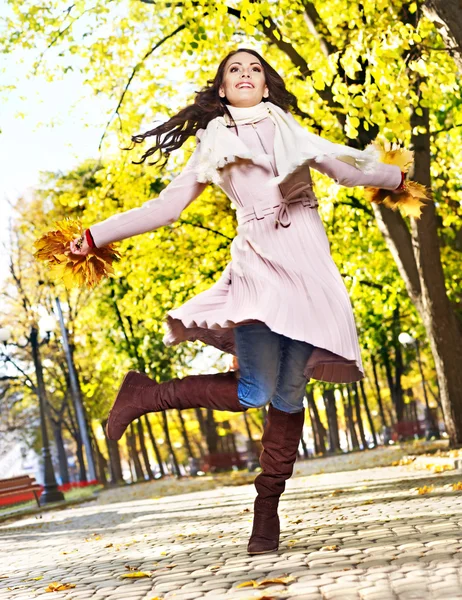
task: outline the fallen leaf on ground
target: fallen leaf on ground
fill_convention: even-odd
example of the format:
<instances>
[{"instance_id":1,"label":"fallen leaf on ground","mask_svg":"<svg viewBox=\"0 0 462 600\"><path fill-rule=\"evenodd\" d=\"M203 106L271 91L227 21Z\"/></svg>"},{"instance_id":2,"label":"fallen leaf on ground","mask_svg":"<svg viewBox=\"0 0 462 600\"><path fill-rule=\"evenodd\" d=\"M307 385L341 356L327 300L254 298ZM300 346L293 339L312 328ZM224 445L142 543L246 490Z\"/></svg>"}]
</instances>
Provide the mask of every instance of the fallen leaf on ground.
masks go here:
<instances>
[{"instance_id":1,"label":"fallen leaf on ground","mask_svg":"<svg viewBox=\"0 0 462 600\"><path fill-rule=\"evenodd\" d=\"M452 490L455 491L462 491L462 481L459 481L459 482L452 484Z\"/></svg>"},{"instance_id":2,"label":"fallen leaf on ground","mask_svg":"<svg viewBox=\"0 0 462 600\"><path fill-rule=\"evenodd\" d=\"M397 461L393 461L392 464L392 466L407 466L411 464L415 461L416 457L408 456L410 457L404 457L401 459Z\"/></svg>"},{"instance_id":3,"label":"fallen leaf on ground","mask_svg":"<svg viewBox=\"0 0 462 600\"><path fill-rule=\"evenodd\" d=\"M328 545L330 546L325 546L321 548L321 551L337 551L341 548L337 545Z\"/></svg>"},{"instance_id":4,"label":"fallen leaf on ground","mask_svg":"<svg viewBox=\"0 0 462 600\"><path fill-rule=\"evenodd\" d=\"M455 469L454 465L449 464L445 464L443 465L427 465L426 469L432 470L433 473L441 473L446 471L455 470Z\"/></svg>"},{"instance_id":5,"label":"fallen leaf on ground","mask_svg":"<svg viewBox=\"0 0 462 600\"><path fill-rule=\"evenodd\" d=\"M123 566L126 567L124 568L130 571L139 571L139 567L137 567L131 566L127 564Z\"/></svg>"},{"instance_id":6,"label":"fallen leaf on ground","mask_svg":"<svg viewBox=\"0 0 462 600\"><path fill-rule=\"evenodd\" d=\"M76 587L76 584L66 584L59 582L52 582L45 588L45 592L56 592L68 590Z\"/></svg>"},{"instance_id":7,"label":"fallen leaf on ground","mask_svg":"<svg viewBox=\"0 0 462 600\"><path fill-rule=\"evenodd\" d=\"M85 538L85 542L95 541L102 540L101 535L94 533L88 538Z\"/></svg>"},{"instance_id":8,"label":"fallen leaf on ground","mask_svg":"<svg viewBox=\"0 0 462 600\"><path fill-rule=\"evenodd\" d=\"M135 579L139 578L150 577L152 573L151 572L137 571L131 571L131 572L123 574L122 573L119 577L122 579L128 579L135 578Z\"/></svg>"},{"instance_id":9,"label":"fallen leaf on ground","mask_svg":"<svg viewBox=\"0 0 462 600\"><path fill-rule=\"evenodd\" d=\"M104 547L104 548L108 548L113 547L113 543L108 543L110 544L106 544Z\"/></svg>"},{"instance_id":10,"label":"fallen leaf on ground","mask_svg":"<svg viewBox=\"0 0 462 600\"><path fill-rule=\"evenodd\" d=\"M292 576L283 576L285 577L274 578L268 579L258 582L254 580L247 581L237 585L237 588L251 587L255 588L262 587L267 585L276 584L281 584L286 585L296 580L296 578Z\"/></svg>"},{"instance_id":11,"label":"fallen leaf on ground","mask_svg":"<svg viewBox=\"0 0 462 600\"><path fill-rule=\"evenodd\" d=\"M339 489L335 490L328 496L334 497L339 495L345 493L345 490Z\"/></svg>"},{"instance_id":12,"label":"fallen leaf on ground","mask_svg":"<svg viewBox=\"0 0 462 600\"><path fill-rule=\"evenodd\" d=\"M425 486L418 488L417 492L418 490L419 495L422 495L430 493L435 490L433 485L429 485L431 486Z\"/></svg>"},{"instance_id":13,"label":"fallen leaf on ground","mask_svg":"<svg viewBox=\"0 0 462 600\"><path fill-rule=\"evenodd\" d=\"M341 509L341 507L339 506L334 506L333 508L332 506L332 511Z\"/></svg>"},{"instance_id":14,"label":"fallen leaf on ground","mask_svg":"<svg viewBox=\"0 0 462 600\"><path fill-rule=\"evenodd\" d=\"M374 503L374 500L370 499L371 500L367 500L361 503L363 505L369 505Z\"/></svg>"}]
</instances>

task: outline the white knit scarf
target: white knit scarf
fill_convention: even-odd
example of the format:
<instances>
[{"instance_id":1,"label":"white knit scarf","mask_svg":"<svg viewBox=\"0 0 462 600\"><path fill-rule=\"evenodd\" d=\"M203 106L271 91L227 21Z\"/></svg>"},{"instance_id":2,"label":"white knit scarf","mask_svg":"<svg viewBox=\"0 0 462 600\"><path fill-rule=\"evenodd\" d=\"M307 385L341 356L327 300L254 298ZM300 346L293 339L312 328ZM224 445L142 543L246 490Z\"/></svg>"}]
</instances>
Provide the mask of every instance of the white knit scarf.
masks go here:
<instances>
[{"instance_id":1,"label":"white knit scarf","mask_svg":"<svg viewBox=\"0 0 462 600\"><path fill-rule=\"evenodd\" d=\"M379 161L379 151L372 145L362 151L329 141L309 132L299 125L292 115L271 102L262 102L252 107L241 108L227 105L236 125L255 123L269 116L275 124L274 153L278 177L271 179L272 184L282 183L288 176L307 161L311 160L320 161L324 156L334 157L352 165L365 172L373 171ZM240 138L226 125L231 125L228 116L220 116L209 122L198 145L199 156L196 165L197 181L205 182L221 183L219 169L239 159L247 159L252 160L256 157Z\"/></svg>"}]
</instances>

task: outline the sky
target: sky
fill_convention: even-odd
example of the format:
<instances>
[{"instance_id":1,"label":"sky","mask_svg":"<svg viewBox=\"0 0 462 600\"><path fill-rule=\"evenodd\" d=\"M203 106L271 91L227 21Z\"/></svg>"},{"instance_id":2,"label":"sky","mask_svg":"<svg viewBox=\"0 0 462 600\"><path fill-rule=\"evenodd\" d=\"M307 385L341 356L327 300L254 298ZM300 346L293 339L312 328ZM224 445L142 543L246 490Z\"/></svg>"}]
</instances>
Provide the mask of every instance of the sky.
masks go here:
<instances>
[{"instance_id":1,"label":"sky","mask_svg":"<svg viewBox=\"0 0 462 600\"><path fill-rule=\"evenodd\" d=\"M0 281L4 278L9 260L4 245L8 238L8 220L12 215L11 205L17 197L26 193L28 189L38 183L41 171L65 170L71 168L83 159L97 156L99 141L111 107L107 99L93 96L91 90L85 87L79 74L69 73L63 81L48 82L43 78L26 79L27 66L18 64L13 55L3 63L5 70L2 75L8 83L17 80L17 89L0 98Z\"/></svg>"}]
</instances>

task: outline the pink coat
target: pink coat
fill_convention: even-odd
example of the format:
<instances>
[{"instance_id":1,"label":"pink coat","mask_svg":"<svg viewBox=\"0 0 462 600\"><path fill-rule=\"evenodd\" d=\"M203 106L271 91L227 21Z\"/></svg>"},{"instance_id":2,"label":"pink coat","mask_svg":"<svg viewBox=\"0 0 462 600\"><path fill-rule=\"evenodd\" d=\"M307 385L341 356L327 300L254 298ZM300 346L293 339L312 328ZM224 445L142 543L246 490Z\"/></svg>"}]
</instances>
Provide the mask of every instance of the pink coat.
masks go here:
<instances>
[{"instance_id":1,"label":"pink coat","mask_svg":"<svg viewBox=\"0 0 462 600\"><path fill-rule=\"evenodd\" d=\"M167 318L168 332L163 340L169 346L188 340L199 340L234 354L234 326L249 321L262 321L272 330L291 338L311 343L315 349L304 369L306 377L329 382L346 383L358 380L363 376L360 352L350 300L340 274L331 256L328 240L318 211L309 168L305 166L298 170L281 186L268 185L269 180L277 175L273 153L274 125L269 117L257 123L238 126L240 138L258 155L254 162L240 160L225 167L221 173L223 182L221 186L236 208L238 224L237 234L231 245L231 260L216 284L169 313ZM180 175L163 190L157 199L148 201L140 207L114 216L89 228L98 247L155 229L176 221L182 212L204 189L207 184L197 182L194 169L198 156L196 150ZM343 186L368 186L396 189L402 180L399 167L383 164L375 172L367 174L337 159L325 158L320 163L312 162L309 166L326 174Z\"/></svg>"}]
</instances>

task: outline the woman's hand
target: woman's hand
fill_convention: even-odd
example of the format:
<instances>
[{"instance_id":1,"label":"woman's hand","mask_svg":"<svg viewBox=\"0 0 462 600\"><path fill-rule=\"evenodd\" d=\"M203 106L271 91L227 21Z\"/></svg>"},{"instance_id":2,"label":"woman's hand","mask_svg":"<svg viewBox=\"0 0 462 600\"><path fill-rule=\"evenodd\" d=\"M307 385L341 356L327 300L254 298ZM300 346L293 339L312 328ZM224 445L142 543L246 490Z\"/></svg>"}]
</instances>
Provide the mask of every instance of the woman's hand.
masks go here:
<instances>
[{"instance_id":1,"label":"woman's hand","mask_svg":"<svg viewBox=\"0 0 462 600\"><path fill-rule=\"evenodd\" d=\"M81 236L81 237L77 238L70 242L70 249L73 254L77 255L84 256L88 255L91 251L91 247L89 245L86 240L85 235Z\"/></svg>"}]
</instances>

